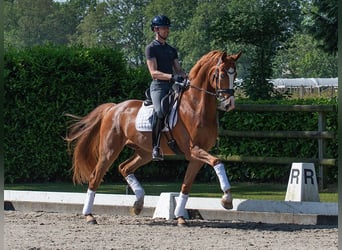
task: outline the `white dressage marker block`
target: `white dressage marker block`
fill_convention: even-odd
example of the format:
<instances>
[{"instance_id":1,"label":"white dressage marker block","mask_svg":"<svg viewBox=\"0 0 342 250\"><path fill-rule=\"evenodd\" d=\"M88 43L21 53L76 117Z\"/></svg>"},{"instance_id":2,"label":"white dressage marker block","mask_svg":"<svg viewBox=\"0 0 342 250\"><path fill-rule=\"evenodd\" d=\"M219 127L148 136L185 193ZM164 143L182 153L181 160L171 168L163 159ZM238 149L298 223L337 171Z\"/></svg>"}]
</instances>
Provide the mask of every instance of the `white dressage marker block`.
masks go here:
<instances>
[{"instance_id":1,"label":"white dressage marker block","mask_svg":"<svg viewBox=\"0 0 342 250\"><path fill-rule=\"evenodd\" d=\"M285 201L304 201L319 202L320 200L318 192L318 188L315 170L314 163L293 163L292 165L288 183Z\"/></svg>"},{"instance_id":2,"label":"white dressage marker block","mask_svg":"<svg viewBox=\"0 0 342 250\"><path fill-rule=\"evenodd\" d=\"M179 193L172 193L162 192L159 197L153 216L153 218L164 218L168 220L170 219L174 219L175 217L174 212L176 205L176 197L180 196L179 195ZM187 217L189 216L184 216Z\"/></svg>"}]
</instances>

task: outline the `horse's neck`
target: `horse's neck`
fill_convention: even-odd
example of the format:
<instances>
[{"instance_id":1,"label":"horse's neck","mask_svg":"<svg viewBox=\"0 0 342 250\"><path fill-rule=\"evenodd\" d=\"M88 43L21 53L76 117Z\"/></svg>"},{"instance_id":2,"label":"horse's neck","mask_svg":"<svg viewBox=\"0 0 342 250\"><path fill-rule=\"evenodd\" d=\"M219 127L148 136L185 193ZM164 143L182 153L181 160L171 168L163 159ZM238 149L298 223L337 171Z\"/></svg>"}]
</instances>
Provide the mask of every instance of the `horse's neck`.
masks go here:
<instances>
[{"instance_id":1,"label":"horse's neck","mask_svg":"<svg viewBox=\"0 0 342 250\"><path fill-rule=\"evenodd\" d=\"M211 122L216 121L216 113L217 115L216 106L216 98L212 95L209 94L203 90L196 88L190 87L190 89L184 93L181 106L184 107L183 112L184 113L192 118L194 122Z\"/></svg>"},{"instance_id":2,"label":"horse's neck","mask_svg":"<svg viewBox=\"0 0 342 250\"><path fill-rule=\"evenodd\" d=\"M206 125L210 124L214 124L216 127L216 113L217 115L216 106L216 98L213 91L210 87L210 82L211 72L214 66L212 65L206 65L206 63L199 68L191 69L189 76L190 76L190 87L184 94L182 101L186 103L186 105L180 105L187 108L182 110L192 118L195 123L205 123Z\"/></svg>"}]
</instances>

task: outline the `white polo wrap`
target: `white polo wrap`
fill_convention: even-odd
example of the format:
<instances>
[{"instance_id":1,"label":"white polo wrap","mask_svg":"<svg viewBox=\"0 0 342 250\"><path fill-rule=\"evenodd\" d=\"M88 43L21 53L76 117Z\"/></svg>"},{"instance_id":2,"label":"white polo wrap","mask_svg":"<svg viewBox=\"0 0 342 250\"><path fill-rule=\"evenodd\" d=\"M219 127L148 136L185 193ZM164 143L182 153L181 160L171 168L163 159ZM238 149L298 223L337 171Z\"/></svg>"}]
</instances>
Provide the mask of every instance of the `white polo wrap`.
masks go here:
<instances>
[{"instance_id":1,"label":"white polo wrap","mask_svg":"<svg viewBox=\"0 0 342 250\"><path fill-rule=\"evenodd\" d=\"M144 190L137 179L136 178L134 174L131 174L127 176L126 179L127 182L135 194L138 201L139 200L143 198L145 194Z\"/></svg>"},{"instance_id":2,"label":"white polo wrap","mask_svg":"<svg viewBox=\"0 0 342 250\"><path fill-rule=\"evenodd\" d=\"M178 198L177 201L176 207L174 213L174 214L176 218L180 217L184 217L185 215L185 207L189 196L182 193L180 193Z\"/></svg>"},{"instance_id":3,"label":"white polo wrap","mask_svg":"<svg viewBox=\"0 0 342 250\"><path fill-rule=\"evenodd\" d=\"M222 163L220 163L216 165L215 164L214 169L218 177L220 184L221 189L224 193L225 192L232 187L231 186L228 180L224 166L224 164Z\"/></svg>"},{"instance_id":4,"label":"white polo wrap","mask_svg":"<svg viewBox=\"0 0 342 250\"><path fill-rule=\"evenodd\" d=\"M86 194L86 198L85 200L83 209L82 214L85 215L91 214L92 212L94 202L95 194L96 192L89 189L88 189Z\"/></svg>"}]
</instances>

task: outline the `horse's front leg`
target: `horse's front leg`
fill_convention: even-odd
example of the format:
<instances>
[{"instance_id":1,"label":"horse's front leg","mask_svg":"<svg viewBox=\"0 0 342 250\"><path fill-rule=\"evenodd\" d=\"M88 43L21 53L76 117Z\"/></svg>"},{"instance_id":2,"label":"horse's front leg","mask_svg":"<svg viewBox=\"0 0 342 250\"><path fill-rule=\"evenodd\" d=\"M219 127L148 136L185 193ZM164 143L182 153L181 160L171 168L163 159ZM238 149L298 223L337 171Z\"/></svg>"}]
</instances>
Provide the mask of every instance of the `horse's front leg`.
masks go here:
<instances>
[{"instance_id":1,"label":"horse's front leg","mask_svg":"<svg viewBox=\"0 0 342 250\"><path fill-rule=\"evenodd\" d=\"M228 179L225 169L224 164L220 162L214 166L214 169L219 180L221 189L224 193L221 200L221 205L226 209L232 209L233 207L233 201L231 193L231 186Z\"/></svg>"},{"instance_id":2,"label":"horse's front leg","mask_svg":"<svg viewBox=\"0 0 342 250\"><path fill-rule=\"evenodd\" d=\"M204 150L197 146L196 146L191 149L191 157L198 160L206 163L210 165L214 168L216 174L219 180L221 189L223 191L224 195L222 196L221 205L226 209L232 209L233 207L233 201L231 193L231 186L228 179L225 169L224 164L218 158L213 156Z\"/></svg>"},{"instance_id":3,"label":"horse's front leg","mask_svg":"<svg viewBox=\"0 0 342 250\"><path fill-rule=\"evenodd\" d=\"M181 191L179 195L175 209L174 214L177 220L178 225L181 226L186 226L187 224L184 217L185 217L185 208L191 188L194 181L199 171L203 165L203 163L199 161L195 161L193 160L189 162L183 182L181 189Z\"/></svg>"}]
</instances>

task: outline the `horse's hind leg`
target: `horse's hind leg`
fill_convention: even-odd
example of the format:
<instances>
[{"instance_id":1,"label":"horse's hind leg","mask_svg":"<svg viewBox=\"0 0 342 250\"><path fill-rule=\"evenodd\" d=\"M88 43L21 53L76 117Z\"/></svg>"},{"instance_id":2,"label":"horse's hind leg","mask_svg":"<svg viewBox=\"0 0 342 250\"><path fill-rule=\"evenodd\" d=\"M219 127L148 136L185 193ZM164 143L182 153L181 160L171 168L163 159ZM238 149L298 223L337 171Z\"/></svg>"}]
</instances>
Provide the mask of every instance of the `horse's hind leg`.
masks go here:
<instances>
[{"instance_id":1,"label":"horse's hind leg","mask_svg":"<svg viewBox=\"0 0 342 250\"><path fill-rule=\"evenodd\" d=\"M150 152L148 152L144 151L139 148L135 151L134 155L124 162L119 165L119 170L135 194L136 196L136 200L133 206L132 212L136 215L140 214L143 208L144 202L144 197L145 193L143 188L135 176L134 173L139 167L151 161L152 158Z\"/></svg>"},{"instance_id":2,"label":"horse's hind leg","mask_svg":"<svg viewBox=\"0 0 342 250\"><path fill-rule=\"evenodd\" d=\"M113 136L113 140L115 137L115 144L112 140L102 145L106 145L99 148L99 158L95 168L90 177L88 187L87 194L82 213L86 216L86 220L88 224L97 224L96 220L92 214L93 205L96 191L102 181L104 176L112 164L116 159L118 157L124 146L124 144L120 138Z\"/></svg>"},{"instance_id":3,"label":"horse's hind leg","mask_svg":"<svg viewBox=\"0 0 342 250\"><path fill-rule=\"evenodd\" d=\"M92 212L95 196L96 191L105 174L108 170L111 165L114 161L116 157L113 157L112 160L108 161L99 161L95 169L90 178L86 197L82 213L86 216L86 220L88 224L97 224L96 219L93 217Z\"/></svg>"}]
</instances>

